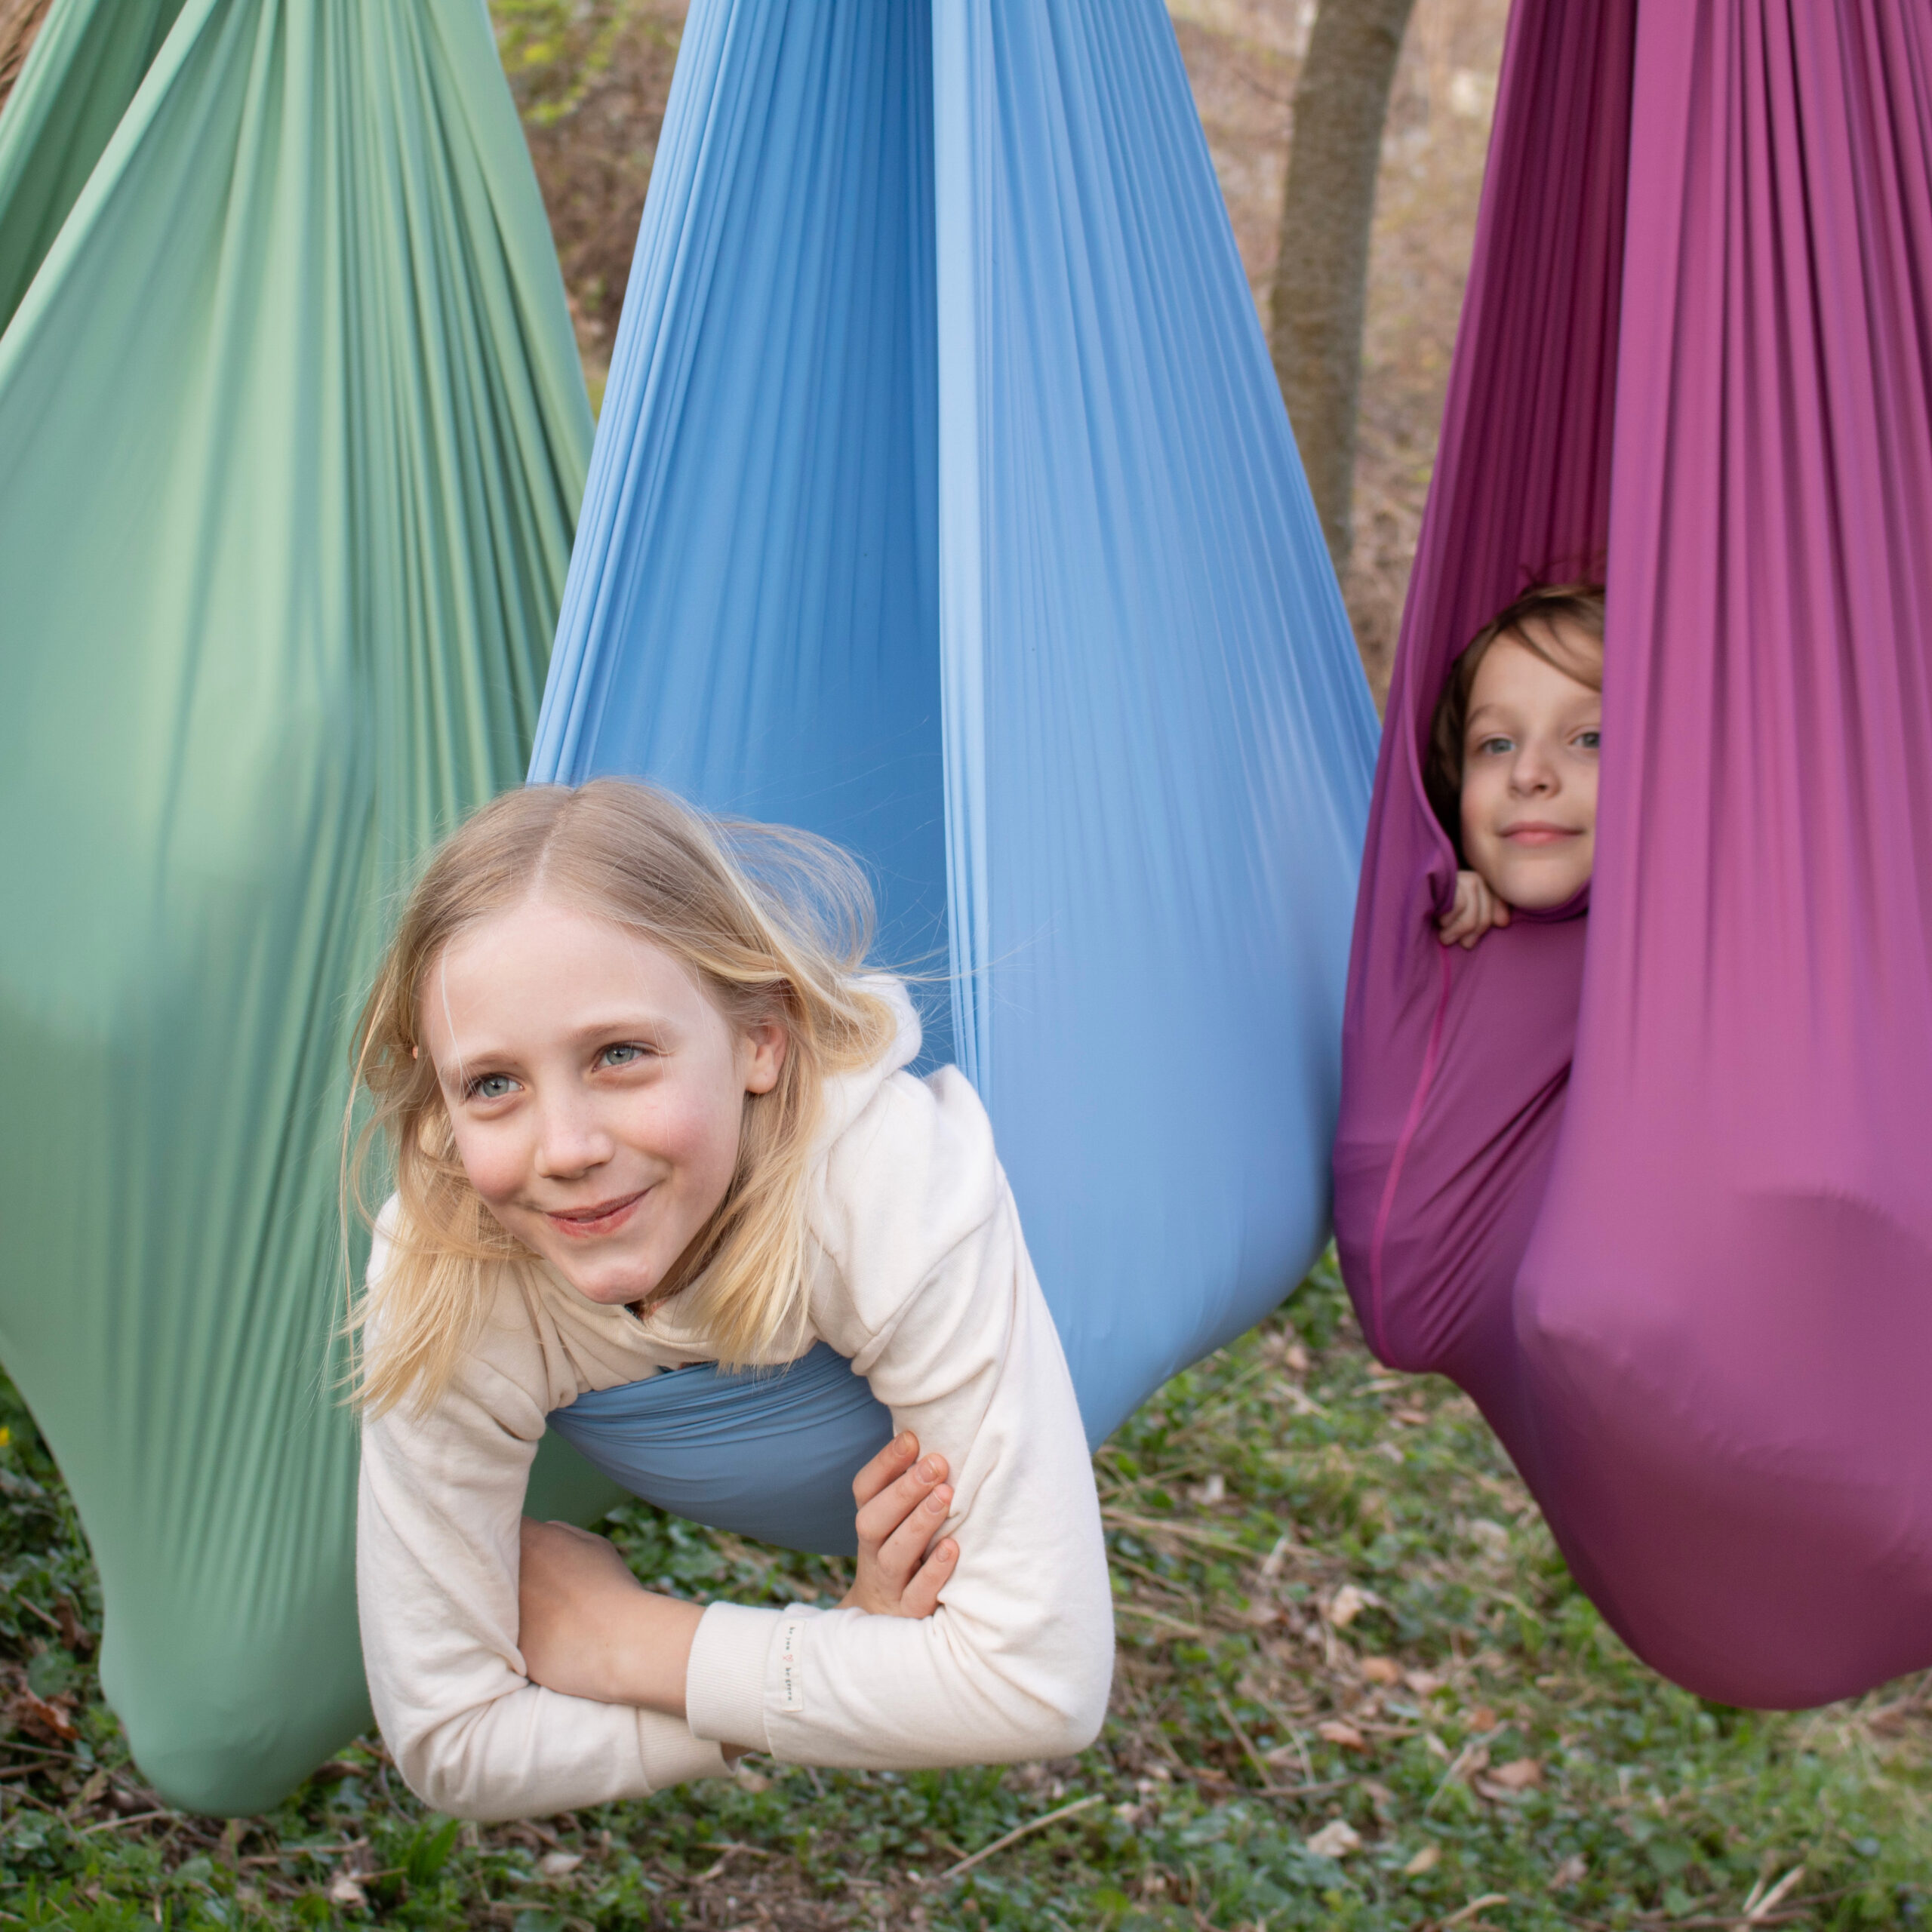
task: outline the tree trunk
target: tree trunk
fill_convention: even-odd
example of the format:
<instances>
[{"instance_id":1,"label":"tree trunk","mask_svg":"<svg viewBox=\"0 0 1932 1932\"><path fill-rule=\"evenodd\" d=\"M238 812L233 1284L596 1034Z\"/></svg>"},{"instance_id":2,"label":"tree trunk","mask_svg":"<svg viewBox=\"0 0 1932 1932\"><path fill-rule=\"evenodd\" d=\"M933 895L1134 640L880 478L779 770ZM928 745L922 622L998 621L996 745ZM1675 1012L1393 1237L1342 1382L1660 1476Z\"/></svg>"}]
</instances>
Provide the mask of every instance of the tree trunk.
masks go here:
<instances>
[{"instance_id":1,"label":"tree trunk","mask_svg":"<svg viewBox=\"0 0 1932 1932\"><path fill-rule=\"evenodd\" d=\"M51 4L51 0L0 0L0 106L3 106L24 64L35 37Z\"/></svg>"},{"instance_id":2,"label":"tree trunk","mask_svg":"<svg viewBox=\"0 0 1932 1932\"><path fill-rule=\"evenodd\" d=\"M1415 0L1321 0L1294 95L1293 133L1281 226L1281 248L1271 298L1270 350L1336 571L1346 571L1353 541L1352 492L1371 231L1385 119L1402 39Z\"/></svg>"}]
</instances>

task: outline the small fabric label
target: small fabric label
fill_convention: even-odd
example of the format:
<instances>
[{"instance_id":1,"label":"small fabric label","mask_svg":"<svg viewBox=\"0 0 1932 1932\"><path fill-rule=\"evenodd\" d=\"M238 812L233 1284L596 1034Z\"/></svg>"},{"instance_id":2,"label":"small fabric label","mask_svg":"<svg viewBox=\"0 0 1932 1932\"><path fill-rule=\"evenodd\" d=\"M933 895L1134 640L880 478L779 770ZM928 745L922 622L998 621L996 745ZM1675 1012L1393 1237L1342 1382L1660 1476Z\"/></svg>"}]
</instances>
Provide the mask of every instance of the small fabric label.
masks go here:
<instances>
[{"instance_id":1,"label":"small fabric label","mask_svg":"<svg viewBox=\"0 0 1932 1932\"><path fill-rule=\"evenodd\" d=\"M788 1712L801 1712L804 1707L802 1665L803 1633L807 1619L787 1617L780 1626L779 1641L781 1700L780 1708Z\"/></svg>"}]
</instances>

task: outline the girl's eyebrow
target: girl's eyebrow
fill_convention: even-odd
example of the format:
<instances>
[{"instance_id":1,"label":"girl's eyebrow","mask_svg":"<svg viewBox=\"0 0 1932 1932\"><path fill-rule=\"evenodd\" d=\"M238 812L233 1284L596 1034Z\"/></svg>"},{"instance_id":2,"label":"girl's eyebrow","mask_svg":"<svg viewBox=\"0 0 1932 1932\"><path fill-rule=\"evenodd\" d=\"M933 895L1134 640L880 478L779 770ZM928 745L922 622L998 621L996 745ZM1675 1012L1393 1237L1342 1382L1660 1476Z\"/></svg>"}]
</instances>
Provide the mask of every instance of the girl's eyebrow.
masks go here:
<instances>
[{"instance_id":1,"label":"girl's eyebrow","mask_svg":"<svg viewBox=\"0 0 1932 1932\"><path fill-rule=\"evenodd\" d=\"M568 1037L577 1041L633 1034L654 1041L676 1038L678 1030L674 1023L664 1015L642 1014L634 1011L592 1020L574 1029Z\"/></svg>"}]
</instances>

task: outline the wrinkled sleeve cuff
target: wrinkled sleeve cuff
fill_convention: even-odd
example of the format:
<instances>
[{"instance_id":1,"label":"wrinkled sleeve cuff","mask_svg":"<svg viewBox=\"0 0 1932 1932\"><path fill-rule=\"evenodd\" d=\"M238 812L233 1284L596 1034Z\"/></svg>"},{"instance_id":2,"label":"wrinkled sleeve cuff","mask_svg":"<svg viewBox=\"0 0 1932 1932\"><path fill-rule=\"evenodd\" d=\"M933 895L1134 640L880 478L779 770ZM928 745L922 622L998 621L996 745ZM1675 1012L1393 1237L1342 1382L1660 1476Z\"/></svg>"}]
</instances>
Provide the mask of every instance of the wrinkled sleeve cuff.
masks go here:
<instances>
[{"instance_id":1,"label":"wrinkled sleeve cuff","mask_svg":"<svg viewBox=\"0 0 1932 1932\"><path fill-rule=\"evenodd\" d=\"M774 1667L783 1675L784 1658L773 1657L785 1629L818 1614L814 1608L801 1606L781 1611L718 1602L706 1607L693 1642L687 1670L686 1704L688 1726L694 1738L765 1752L771 1749L766 1715L768 1684Z\"/></svg>"}]
</instances>

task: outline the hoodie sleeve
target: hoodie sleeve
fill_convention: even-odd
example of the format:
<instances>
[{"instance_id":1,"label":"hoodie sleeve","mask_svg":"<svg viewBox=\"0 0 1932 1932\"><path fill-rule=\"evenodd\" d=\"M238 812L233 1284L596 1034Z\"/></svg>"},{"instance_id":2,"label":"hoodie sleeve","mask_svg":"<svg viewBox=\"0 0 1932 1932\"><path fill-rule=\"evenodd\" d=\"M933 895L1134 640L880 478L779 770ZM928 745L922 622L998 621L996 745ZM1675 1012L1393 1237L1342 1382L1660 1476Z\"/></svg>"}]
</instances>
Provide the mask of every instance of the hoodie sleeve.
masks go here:
<instances>
[{"instance_id":1,"label":"hoodie sleeve","mask_svg":"<svg viewBox=\"0 0 1932 1932\"><path fill-rule=\"evenodd\" d=\"M537 1816L647 1794L681 1780L727 1770L718 1746L697 1740L681 1719L561 1695L529 1682L517 1643L520 1520L530 1467L546 1423L541 1347L534 1337L503 1340L500 1330L427 1414L401 1407L364 1423L357 1533L358 1601L368 1684L380 1730L407 1783L429 1806L460 1817L483 1820ZM371 1273L377 1274L386 1244L379 1242Z\"/></svg>"},{"instance_id":2,"label":"hoodie sleeve","mask_svg":"<svg viewBox=\"0 0 1932 1932\"><path fill-rule=\"evenodd\" d=\"M961 1558L935 1616L924 1620L714 1604L700 1624L686 1682L689 1723L696 1736L765 1748L786 1762L896 1769L1069 1755L1092 1742L1104 1718L1113 1663L1111 1597L1089 1452L1058 1337L1033 1272L984 1109L964 1077L948 1068L920 1082L903 1073L888 1081L831 1149L814 1226L829 1262L812 1300L814 1326L865 1376L896 1422L949 1458L956 1496L947 1531L958 1539Z\"/></svg>"}]
</instances>

